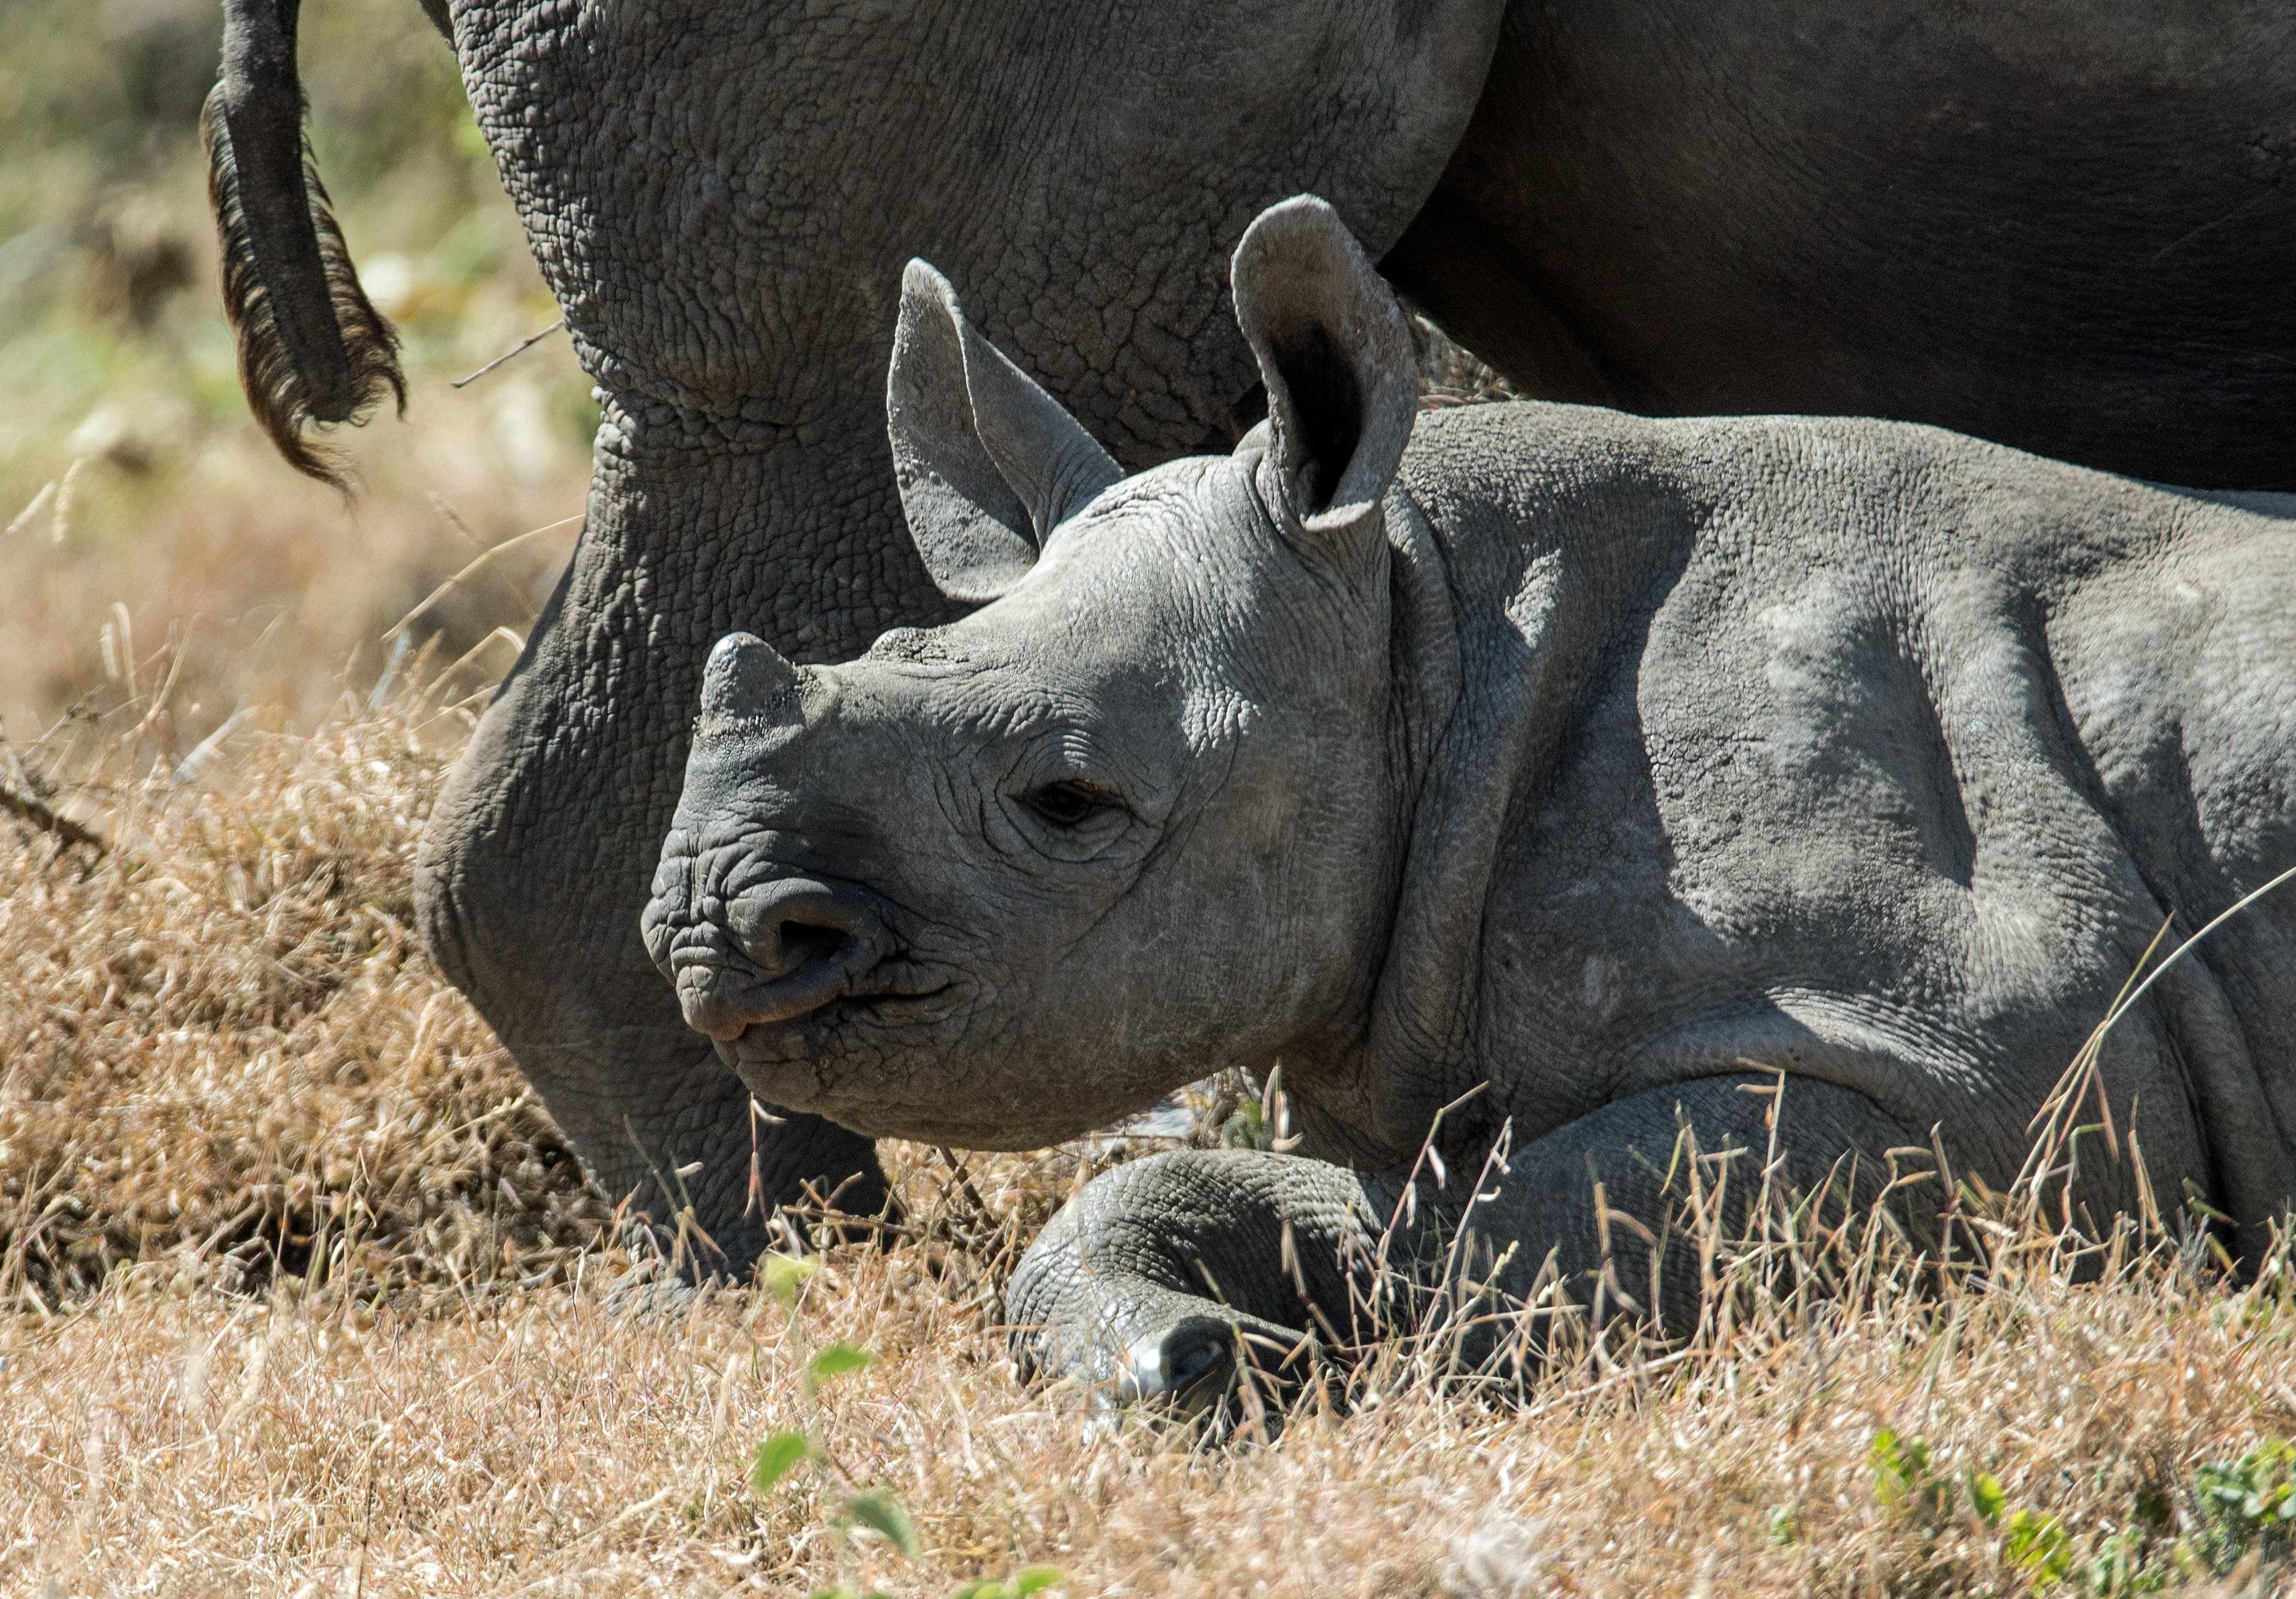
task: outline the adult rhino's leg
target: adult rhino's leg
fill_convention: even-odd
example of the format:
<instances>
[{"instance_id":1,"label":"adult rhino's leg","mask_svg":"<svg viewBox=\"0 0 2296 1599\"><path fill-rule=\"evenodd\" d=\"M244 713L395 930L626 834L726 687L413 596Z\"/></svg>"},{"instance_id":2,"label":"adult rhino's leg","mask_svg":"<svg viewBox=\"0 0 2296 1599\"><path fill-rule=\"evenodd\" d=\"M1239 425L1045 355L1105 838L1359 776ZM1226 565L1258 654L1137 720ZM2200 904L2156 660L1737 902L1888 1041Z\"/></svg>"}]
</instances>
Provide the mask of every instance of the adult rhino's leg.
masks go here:
<instances>
[{"instance_id":1,"label":"adult rhino's leg","mask_svg":"<svg viewBox=\"0 0 2296 1599\"><path fill-rule=\"evenodd\" d=\"M1604 1224L1601 1210L1634 1218L1663 1241L1669 1210L1681 1197L1667 1186L1681 1128L1688 1125L1704 1152L1742 1149L1725 1193L1725 1227L1739 1225L1762 1179L1775 1078L1703 1078L1611 1104L1512 1153L1505 1172L1453 1171L1440 1185L1423 1177L1407 1206L1401 1179L1369 1177L1320 1161L1250 1152L1178 1152L1123 1166L1093 1182L1051 1221L1017 1270L1007 1304L1017 1347L1036 1370L1107 1386L1121 1398L1160 1400L1195 1409L1218 1398L1234 1376L1238 1352L1279 1382L1301 1369L1302 1341L1351 1343L1398 1314L1425 1316L1431 1292L1455 1312L1471 1292L1503 1305L1524 1300L1549 1268L1576 1304L1591 1304L1598 1283L1610 1304L1680 1332L1696 1322L1700 1293L1695 1262L1660 1258L1634 1226ZM1855 1153L1856 1201L1871 1201L1889 1148L1926 1142L1861 1095L1819 1082L1789 1079L1780 1113L1774 1192L1813 1193L1854 1175L1841 1159ZM1463 1360L1487 1357L1500 1325L1487 1316L1460 1341Z\"/></svg>"},{"instance_id":2,"label":"adult rhino's leg","mask_svg":"<svg viewBox=\"0 0 2296 1599\"><path fill-rule=\"evenodd\" d=\"M610 401L602 426L586 526L567 574L436 806L417 862L417 900L424 935L447 976L477 1003L603 1187L617 1197L630 1192L662 1223L687 1204L732 1271L745 1267L765 1242L765 1215L748 1205L753 1156L766 1208L799 1200L807 1182L840 1193L840 1208L865 1214L883 1200L882 1181L868 1140L811 1116L757 1122L742 1083L683 1022L674 996L643 950L638 919L680 785L701 668L713 641L736 627L758 632L806 659L854 654L892 621L931 619L941 606L910 553L873 532L897 515L890 471L869 451L855 461L774 437L704 443L659 422L642 427Z\"/></svg>"}]
</instances>

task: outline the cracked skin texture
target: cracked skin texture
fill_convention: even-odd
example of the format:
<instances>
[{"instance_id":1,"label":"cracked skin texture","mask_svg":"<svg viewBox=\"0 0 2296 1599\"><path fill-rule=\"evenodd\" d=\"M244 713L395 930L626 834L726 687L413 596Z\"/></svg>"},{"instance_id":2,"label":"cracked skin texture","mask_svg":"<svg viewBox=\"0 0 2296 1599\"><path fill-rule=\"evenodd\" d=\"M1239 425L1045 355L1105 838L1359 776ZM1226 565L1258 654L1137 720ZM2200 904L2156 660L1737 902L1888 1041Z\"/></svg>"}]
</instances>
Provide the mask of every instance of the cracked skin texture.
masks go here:
<instances>
[{"instance_id":1,"label":"cracked skin texture","mask_svg":"<svg viewBox=\"0 0 2296 1599\"><path fill-rule=\"evenodd\" d=\"M1234 1324L1288 1349L1303 1332L1357 1334L1365 1258L1439 1111L1448 1182L1423 1179L1394 1259L1430 1290L1462 1287L1444 1244L1464 1224L1473 1274L1519 1297L1550 1262L1581 1304L1599 1282L1680 1330L1696 1317L1697 1269L1679 1255L1654 1279L1651 1250L1620 1223L1607 1281L1590 1173L1616 1212L1662 1225L1660 1181L1685 1123L1707 1150L1762 1151L1775 1111L1780 1182L1808 1192L1855 1153L1867 1197L1890 1149L1943 1147L1956 1169L2005 1191L2026 1157L2029 1123L2169 914L2187 936L2296 859L2296 496L2162 489L1909 423L1791 417L1660 421L1534 402L1419 414L1401 316L1329 209L1303 199L1270 209L1238 249L1234 299L1271 398L1269 420L1234 451L1084 484L1047 513L1040 554L968 617L828 668L773 668L775 723L704 719L646 920L653 950L741 944L735 907L789 877L854 886L914 973L752 1024L732 1048L760 1089L887 1136L1021 1144L1066 1136L1218 1066L1283 1067L1303 1151L1169 1153L1096 1179L1049 1226L1017 1272L1008 1316L1040 1368L1182 1397L1222 1359ZM2158 1196L2200 1193L2253 1259L2296 1172L2296 897L2261 899L2170 970L2104 1039L2099 1079ZM1029 484L1074 435L972 379L973 431L915 429L929 403L895 408L897 451L939 466L904 483L920 548L941 581L976 588L995 536L934 481ZM911 324L958 314L913 272L891 388L964 406L968 378ZM2143 1208L2132 1164L2087 1148L2072 1201L2093 1219ZM1917 1237L1931 1235L1920 1187L1898 1197Z\"/></svg>"},{"instance_id":2,"label":"cracked skin texture","mask_svg":"<svg viewBox=\"0 0 2296 1599\"><path fill-rule=\"evenodd\" d=\"M1306 188L1328 195L1409 291L1534 391L1660 408L1854 409L1930 417L2044 449L2194 482L2284 480L2296 340L2284 165L2292 21L2278 7L2139 8L2110 29L2069 2L2004 18L1863 8L1860 32L1831 4L1766 4L1733 36L1688 4L1620 8L1474 0L1051 7L828 0L778 4L423 2L449 24L474 111L604 405L589 522L562 586L436 811L417 881L425 931L607 1186L657 1197L686 1164L697 1217L738 1267L763 1236L741 1213L751 1133L744 1092L678 1019L636 934L649 863L668 817L703 652L726 628L747 627L800 660L850 657L885 627L950 617L915 563L891 489L877 398L902 261L927 255L964 283L973 316L1130 468L1233 440L1252 416L1254 370L1226 318L1226 252L1261 206ZM767 1197L873 1168L865 1139L797 1117L764 1137Z\"/></svg>"}]
</instances>

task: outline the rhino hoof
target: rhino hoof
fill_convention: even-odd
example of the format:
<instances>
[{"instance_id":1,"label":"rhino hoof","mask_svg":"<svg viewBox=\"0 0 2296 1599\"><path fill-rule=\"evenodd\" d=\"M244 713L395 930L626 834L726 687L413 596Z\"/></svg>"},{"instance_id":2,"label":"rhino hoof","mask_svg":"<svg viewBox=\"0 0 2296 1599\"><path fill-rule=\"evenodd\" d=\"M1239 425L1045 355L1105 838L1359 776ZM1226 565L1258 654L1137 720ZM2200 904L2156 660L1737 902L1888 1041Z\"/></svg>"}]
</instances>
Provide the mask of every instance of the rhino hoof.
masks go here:
<instances>
[{"instance_id":1,"label":"rhino hoof","mask_svg":"<svg viewBox=\"0 0 2296 1599\"><path fill-rule=\"evenodd\" d=\"M689 1315L702 1291L693 1283L652 1262L630 1269L608 1285L605 1292L605 1304L610 1315L634 1320L662 1320Z\"/></svg>"},{"instance_id":2,"label":"rhino hoof","mask_svg":"<svg viewBox=\"0 0 2296 1599\"><path fill-rule=\"evenodd\" d=\"M1198 1415L1224 1401L1235 1380L1237 1328L1214 1316L1188 1316L1172 1327L1137 1340L1126 1350L1117 1384L1117 1398L1120 1404L1154 1407L1185 1416Z\"/></svg>"}]
</instances>

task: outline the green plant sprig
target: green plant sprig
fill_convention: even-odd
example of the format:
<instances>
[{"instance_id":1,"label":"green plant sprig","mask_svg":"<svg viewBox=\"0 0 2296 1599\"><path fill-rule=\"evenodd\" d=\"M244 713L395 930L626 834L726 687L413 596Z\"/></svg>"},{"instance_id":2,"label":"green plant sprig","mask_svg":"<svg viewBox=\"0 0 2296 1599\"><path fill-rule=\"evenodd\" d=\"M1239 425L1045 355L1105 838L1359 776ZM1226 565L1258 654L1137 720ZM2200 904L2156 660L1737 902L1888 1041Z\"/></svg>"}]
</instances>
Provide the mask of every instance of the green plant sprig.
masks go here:
<instances>
[{"instance_id":1,"label":"green plant sprig","mask_svg":"<svg viewBox=\"0 0 2296 1599\"><path fill-rule=\"evenodd\" d=\"M861 1591L853 1531L865 1527L882 1537L904 1560L914 1561L922 1554L922 1545L912 1517L888 1488L864 1485L824 1444L820 1422L820 1390L830 1382L875 1364L873 1352L842 1341L812 1348L799 1309L804 1287L820 1266L812 1259L777 1254L767 1257L758 1268L758 1280L783 1307L792 1343L804 1359L800 1387L806 1425L775 1431L753 1447L749 1459L748 1481L760 1497L768 1495L800 1465L809 1465L840 1501L831 1522L838 1550L840 1578L834 1586L816 1591L810 1599L889 1599L880 1590ZM1065 1577L1057 1568L1032 1565L1004 1578L974 1579L954 1590L950 1599L1024 1599L1059 1585Z\"/></svg>"}]
</instances>

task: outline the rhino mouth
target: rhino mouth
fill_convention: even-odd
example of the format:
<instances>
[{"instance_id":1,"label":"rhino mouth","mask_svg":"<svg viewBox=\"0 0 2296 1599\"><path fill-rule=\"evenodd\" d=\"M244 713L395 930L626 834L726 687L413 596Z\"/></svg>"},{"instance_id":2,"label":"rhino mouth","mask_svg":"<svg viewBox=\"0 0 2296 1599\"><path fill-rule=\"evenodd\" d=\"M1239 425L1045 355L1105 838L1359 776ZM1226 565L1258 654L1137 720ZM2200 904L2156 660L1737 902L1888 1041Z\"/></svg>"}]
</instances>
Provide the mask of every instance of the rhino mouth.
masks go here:
<instances>
[{"instance_id":1,"label":"rhino mouth","mask_svg":"<svg viewBox=\"0 0 2296 1599\"><path fill-rule=\"evenodd\" d=\"M874 952L849 939L809 937L787 940L794 959L794 968L779 976L767 977L747 963L710 947L682 948L671 954L672 976L683 1005L698 1028L723 1043L740 1038L750 1028L770 1025L809 1013L859 993L859 985L879 960Z\"/></svg>"},{"instance_id":2,"label":"rhino mouth","mask_svg":"<svg viewBox=\"0 0 2296 1599\"><path fill-rule=\"evenodd\" d=\"M647 931L655 958L671 982L687 1024L724 1047L737 1043L756 1029L778 1028L845 1004L917 994L939 983L914 961L902 958L881 899L856 884L807 876L775 877L750 884L693 919L662 916Z\"/></svg>"},{"instance_id":3,"label":"rhino mouth","mask_svg":"<svg viewBox=\"0 0 2296 1599\"><path fill-rule=\"evenodd\" d=\"M808 1048L806 1042L863 1019L901 1021L909 1004L924 1004L949 992L954 980L909 960L890 957L875 960L858 971L804 972L745 987L736 1003L741 1029L717 1040L726 1056L778 1055L783 1047L794 1054Z\"/></svg>"}]
</instances>

